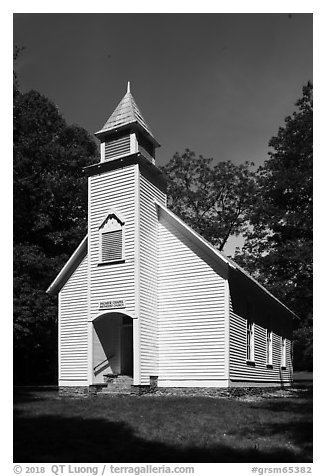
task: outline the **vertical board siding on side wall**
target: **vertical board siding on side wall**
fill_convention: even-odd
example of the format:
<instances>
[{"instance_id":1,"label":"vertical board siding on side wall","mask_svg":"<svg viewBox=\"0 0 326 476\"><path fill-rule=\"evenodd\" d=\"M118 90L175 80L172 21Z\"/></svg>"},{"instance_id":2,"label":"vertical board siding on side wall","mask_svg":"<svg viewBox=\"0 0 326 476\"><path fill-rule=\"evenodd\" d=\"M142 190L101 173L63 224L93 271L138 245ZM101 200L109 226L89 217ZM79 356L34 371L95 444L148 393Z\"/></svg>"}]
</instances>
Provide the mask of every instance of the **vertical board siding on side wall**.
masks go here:
<instances>
[{"instance_id":1,"label":"vertical board siding on side wall","mask_svg":"<svg viewBox=\"0 0 326 476\"><path fill-rule=\"evenodd\" d=\"M89 215L89 245L88 250L90 257L91 276L90 289L90 307L91 319L98 315L99 301L113 299L124 299L126 303L126 311L131 313L135 311L135 297L134 240L134 231L135 211L134 207L135 185L135 165L97 175L90 178L90 192L91 199ZM99 227L112 208L122 215L125 222L125 262L99 266L100 259L99 254Z\"/></svg>"},{"instance_id":2,"label":"vertical board siding on side wall","mask_svg":"<svg viewBox=\"0 0 326 476\"><path fill-rule=\"evenodd\" d=\"M165 205L166 195L140 174L140 211L139 215L140 263L140 280L139 287L140 299L139 303L140 309L140 345L141 351L140 355L141 367L141 384L149 384L149 376L158 376L158 282L158 221L157 210L154 199Z\"/></svg>"},{"instance_id":3,"label":"vertical board siding on side wall","mask_svg":"<svg viewBox=\"0 0 326 476\"><path fill-rule=\"evenodd\" d=\"M159 321L160 325L159 336L159 382L163 387L165 382L182 381L197 381L200 387L200 381L214 381L225 379L225 289L224 280L198 255L189 242L185 242L183 236L176 231L171 224L163 221L159 223Z\"/></svg>"},{"instance_id":4,"label":"vertical board siding on side wall","mask_svg":"<svg viewBox=\"0 0 326 476\"><path fill-rule=\"evenodd\" d=\"M59 384L65 385L65 381L84 381L87 385L87 360L88 356L87 349L87 268L87 256L86 256L69 279L60 292L60 302L59 333L60 337L59 348Z\"/></svg>"},{"instance_id":5,"label":"vertical board siding on side wall","mask_svg":"<svg viewBox=\"0 0 326 476\"><path fill-rule=\"evenodd\" d=\"M236 298L242 301L242 313L241 310L241 304L237 304L239 311L235 312L234 305L230 297L230 376L231 382L244 382L281 383L287 383L291 381L293 371L292 366L290 340L287 338L287 366L285 370L281 370L281 337L282 319L289 320L289 317L284 315L277 307L273 308L270 302L265 302L265 306L258 298L253 310L254 328L254 366L248 365L246 361L246 338L247 322L245 317L246 298ZM267 368L266 355L266 330L269 325L269 314L267 314L268 308L272 314L272 352L273 368ZM255 296L251 296L254 301ZM289 326L285 324L286 329Z\"/></svg>"}]
</instances>

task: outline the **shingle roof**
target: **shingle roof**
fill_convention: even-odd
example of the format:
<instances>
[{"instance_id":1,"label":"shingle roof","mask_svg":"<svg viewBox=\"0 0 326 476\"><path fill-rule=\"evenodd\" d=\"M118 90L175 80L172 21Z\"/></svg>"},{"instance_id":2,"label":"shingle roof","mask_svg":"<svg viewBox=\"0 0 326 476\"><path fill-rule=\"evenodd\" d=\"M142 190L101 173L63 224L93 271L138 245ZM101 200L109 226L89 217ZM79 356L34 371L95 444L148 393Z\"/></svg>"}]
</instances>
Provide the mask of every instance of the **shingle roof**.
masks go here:
<instances>
[{"instance_id":1,"label":"shingle roof","mask_svg":"<svg viewBox=\"0 0 326 476\"><path fill-rule=\"evenodd\" d=\"M137 122L148 134L153 137L153 135L144 119L142 114L133 97L130 91L130 87L128 82L128 87L127 92L118 105L112 114L109 118L104 125L101 130L96 133L97 134L117 129L123 126Z\"/></svg>"}]
</instances>

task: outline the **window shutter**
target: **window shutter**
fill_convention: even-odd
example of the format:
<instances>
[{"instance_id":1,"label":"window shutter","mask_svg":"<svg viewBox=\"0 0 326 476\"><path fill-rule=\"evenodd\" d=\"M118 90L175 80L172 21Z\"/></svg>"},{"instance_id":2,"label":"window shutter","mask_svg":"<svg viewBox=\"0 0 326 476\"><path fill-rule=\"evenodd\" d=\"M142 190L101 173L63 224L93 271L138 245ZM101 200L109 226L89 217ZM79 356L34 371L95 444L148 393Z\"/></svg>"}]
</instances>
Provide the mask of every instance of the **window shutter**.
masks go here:
<instances>
[{"instance_id":1,"label":"window shutter","mask_svg":"<svg viewBox=\"0 0 326 476\"><path fill-rule=\"evenodd\" d=\"M123 155L126 155L130 153L130 136L127 136L114 140L105 143L105 160L111 160L115 157Z\"/></svg>"},{"instance_id":2,"label":"window shutter","mask_svg":"<svg viewBox=\"0 0 326 476\"><path fill-rule=\"evenodd\" d=\"M122 258L122 230L113 231L107 232L102 233L102 262L121 260Z\"/></svg>"}]
</instances>

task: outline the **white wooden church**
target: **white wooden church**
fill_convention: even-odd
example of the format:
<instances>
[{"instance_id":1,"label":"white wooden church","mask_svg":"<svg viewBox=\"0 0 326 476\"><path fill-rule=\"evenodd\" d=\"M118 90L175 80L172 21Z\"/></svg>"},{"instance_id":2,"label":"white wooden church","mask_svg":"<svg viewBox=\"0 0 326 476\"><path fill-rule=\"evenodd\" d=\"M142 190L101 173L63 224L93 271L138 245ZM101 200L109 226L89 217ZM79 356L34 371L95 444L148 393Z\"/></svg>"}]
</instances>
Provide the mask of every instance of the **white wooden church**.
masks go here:
<instances>
[{"instance_id":1,"label":"white wooden church","mask_svg":"<svg viewBox=\"0 0 326 476\"><path fill-rule=\"evenodd\" d=\"M155 149L159 146L134 100L128 83L128 91L100 131L95 134L101 142L101 162L84 169L88 179L88 233L48 289L48 293L59 295L59 387L86 389L126 376L130 376L134 389L154 385L160 387L213 387L290 385L292 381L292 323L294 314L243 270L194 231L166 207L166 180L155 164Z\"/></svg>"}]
</instances>

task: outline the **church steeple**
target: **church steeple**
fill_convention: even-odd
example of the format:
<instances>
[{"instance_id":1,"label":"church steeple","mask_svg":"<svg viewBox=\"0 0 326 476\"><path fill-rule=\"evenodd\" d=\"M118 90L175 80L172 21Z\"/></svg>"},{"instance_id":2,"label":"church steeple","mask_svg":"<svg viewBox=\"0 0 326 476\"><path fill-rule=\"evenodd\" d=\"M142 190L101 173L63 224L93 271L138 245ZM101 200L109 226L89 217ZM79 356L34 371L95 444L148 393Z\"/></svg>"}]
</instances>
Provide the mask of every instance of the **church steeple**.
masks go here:
<instances>
[{"instance_id":1,"label":"church steeple","mask_svg":"<svg viewBox=\"0 0 326 476\"><path fill-rule=\"evenodd\" d=\"M101 140L101 162L110 161L128 155L139 152L150 162L155 163L155 150L159 145L146 122L130 91L130 82L128 81L127 89L126 93L112 114L101 129L94 134Z\"/></svg>"}]
</instances>

